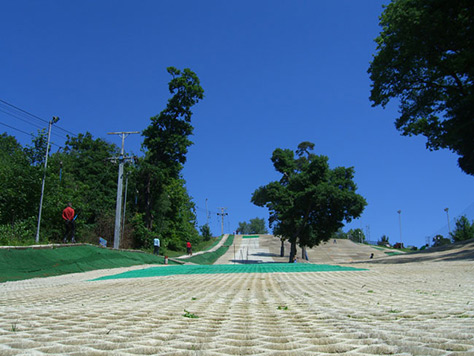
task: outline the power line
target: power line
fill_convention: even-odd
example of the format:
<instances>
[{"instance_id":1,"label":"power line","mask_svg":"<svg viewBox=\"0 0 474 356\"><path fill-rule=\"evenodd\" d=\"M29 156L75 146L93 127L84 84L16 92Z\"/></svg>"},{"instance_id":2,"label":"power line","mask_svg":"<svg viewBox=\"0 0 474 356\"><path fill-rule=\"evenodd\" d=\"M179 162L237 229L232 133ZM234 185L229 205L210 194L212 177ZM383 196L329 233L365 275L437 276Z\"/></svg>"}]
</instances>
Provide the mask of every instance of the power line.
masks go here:
<instances>
[{"instance_id":1,"label":"power line","mask_svg":"<svg viewBox=\"0 0 474 356\"><path fill-rule=\"evenodd\" d=\"M32 134L22 130L9 125L2 122L0 122L0 124L22 133L30 136L34 138L35 136ZM61 146L60 146L54 143L55 142L50 142L50 145L53 145L59 148L63 147Z\"/></svg>"},{"instance_id":2,"label":"power line","mask_svg":"<svg viewBox=\"0 0 474 356\"><path fill-rule=\"evenodd\" d=\"M15 112L14 113L1 110L2 111L7 114L11 116L21 120L25 122L25 119L29 119L33 118L42 122L42 123L49 124L49 121L46 120L25 110L18 107L4 100L0 99L0 103L1 103L7 106L6 109L12 111L12 108L19 112L19 113ZM77 134L58 126L54 126L58 129L73 136L77 136ZM34 124L31 122L26 122L28 123L34 126L38 127L38 126ZM23 119L18 116L20 114L23 116ZM55 135L59 136L60 135L52 133ZM65 138L64 135L60 138Z\"/></svg>"},{"instance_id":3,"label":"power line","mask_svg":"<svg viewBox=\"0 0 474 356\"><path fill-rule=\"evenodd\" d=\"M17 115L17 113L13 113L5 111L0 108L0 112L2 112L5 114L15 118L26 123L35 127L36 129L41 130L45 130L44 126L41 126ZM67 136L55 133L51 134L61 139L66 140ZM26 133L25 132L11 126L9 126L9 127L20 131L24 133ZM34 135L30 133L27 133L30 135L34 137Z\"/></svg>"},{"instance_id":4,"label":"power line","mask_svg":"<svg viewBox=\"0 0 474 356\"><path fill-rule=\"evenodd\" d=\"M26 123L34 126L41 129L45 127L37 124L29 122L26 120L12 113L6 111L1 109L0 107L0 112L2 112L8 115L16 118Z\"/></svg>"},{"instance_id":5,"label":"power line","mask_svg":"<svg viewBox=\"0 0 474 356\"><path fill-rule=\"evenodd\" d=\"M30 136L34 136L32 134L17 128L11 126L2 122L0 122L0 124L12 129L20 132Z\"/></svg>"},{"instance_id":6,"label":"power line","mask_svg":"<svg viewBox=\"0 0 474 356\"><path fill-rule=\"evenodd\" d=\"M50 123L46 120L39 117L24 110L16 106L5 101L1 99L0 98L0 102L1 102L9 106L10 107L12 107L19 111L24 113L28 115L41 121L44 123L48 124Z\"/></svg>"}]
</instances>

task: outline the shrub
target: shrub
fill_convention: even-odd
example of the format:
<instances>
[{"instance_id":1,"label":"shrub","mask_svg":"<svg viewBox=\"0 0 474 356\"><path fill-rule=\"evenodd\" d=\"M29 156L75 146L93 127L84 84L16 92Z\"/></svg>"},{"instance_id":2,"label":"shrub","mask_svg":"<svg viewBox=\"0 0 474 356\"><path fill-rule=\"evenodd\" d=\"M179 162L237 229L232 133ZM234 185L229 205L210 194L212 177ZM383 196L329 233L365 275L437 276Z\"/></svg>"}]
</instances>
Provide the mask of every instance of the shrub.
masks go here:
<instances>
[{"instance_id":1,"label":"shrub","mask_svg":"<svg viewBox=\"0 0 474 356\"><path fill-rule=\"evenodd\" d=\"M7 246L21 246L34 244L35 242L36 231L34 225L34 218L29 218L29 219L18 221L11 225L0 225L0 244Z\"/></svg>"}]
</instances>

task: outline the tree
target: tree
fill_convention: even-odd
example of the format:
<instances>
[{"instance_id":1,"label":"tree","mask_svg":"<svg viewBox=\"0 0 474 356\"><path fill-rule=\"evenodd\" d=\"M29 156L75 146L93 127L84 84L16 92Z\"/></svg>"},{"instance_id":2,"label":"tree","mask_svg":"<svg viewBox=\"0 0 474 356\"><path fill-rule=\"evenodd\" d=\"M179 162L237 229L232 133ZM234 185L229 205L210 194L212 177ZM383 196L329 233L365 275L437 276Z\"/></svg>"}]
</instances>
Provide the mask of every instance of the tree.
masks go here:
<instances>
[{"instance_id":1,"label":"tree","mask_svg":"<svg viewBox=\"0 0 474 356\"><path fill-rule=\"evenodd\" d=\"M384 108L394 97L399 99L400 115L395 122L395 127L407 136L422 135L427 137L426 147L431 150L447 148L459 155L458 163L461 169L468 174L474 175L474 97L474 2L470 0L447 1L443 0L393 0L385 9L380 17L381 33L376 39L377 52L368 70L372 83L370 99L374 106L380 105Z\"/></svg>"},{"instance_id":2,"label":"tree","mask_svg":"<svg viewBox=\"0 0 474 356\"><path fill-rule=\"evenodd\" d=\"M47 135L44 128L38 131L37 136L34 136L32 140L32 145L27 145L24 151L28 157L31 165L39 166L44 165L46 149L47 149Z\"/></svg>"},{"instance_id":3,"label":"tree","mask_svg":"<svg viewBox=\"0 0 474 356\"><path fill-rule=\"evenodd\" d=\"M381 246L385 246L389 245L389 237L385 235L384 235L379 239L381 240L377 241L377 245Z\"/></svg>"},{"instance_id":4,"label":"tree","mask_svg":"<svg viewBox=\"0 0 474 356\"><path fill-rule=\"evenodd\" d=\"M242 234L268 234L268 231L265 226L265 222L263 218L259 218L257 217L253 219L252 220L251 218L249 223L245 222L239 222L239 226L238 231Z\"/></svg>"},{"instance_id":5,"label":"tree","mask_svg":"<svg viewBox=\"0 0 474 356\"><path fill-rule=\"evenodd\" d=\"M117 175L118 171L117 164L110 159L119 156L119 148L114 144L109 143L100 138L94 139L91 133L87 132L83 134L79 134L75 137L68 137L62 154L56 154L52 156L50 170L61 171L61 186L66 189L62 194L67 194L61 198L63 206L70 200L81 211L81 221L92 224L107 211L115 212L117 185Z\"/></svg>"},{"instance_id":6,"label":"tree","mask_svg":"<svg viewBox=\"0 0 474 356\"><path fill-rule=\"evenodd\" d=\"M347 234L350 240L352 241L361 243L365 241L365 235L361 228L357 228L355 229L350 229Z\"/></svg>"},{"instance_id":7,"label":"tree","mask_svg":"<svg viewBox=\"0 0 474 356\"><path fill-rule=\"evenodd\" d=\"M210 239L212 236L211 230L209 224L206 223L200 227L201 234L204 240L206 241L210 240Z\"/></svg>"},{"instance_id":8,"label":"tree","mask_svg":"<svg viewBox=\"0 0 474 356\"><path fill-rule=\"evenodd\" d=\"M252 196L252 202L258 206L267 207L270 213L269 224L274 227L274 233L291 242L290 261L295 257L297 242L300 247L312 247L331 238L336 231L344 225L343 221L349 222L354 218L359 217L366 204L365 199L356 193L356 186L353 180L354 168L340 167L330 170L327 157L313 154L314 143L309 142L303 142L298 145L296 153L291 150L278 148L273 152L272 161L275 168L282 175L280 180L272 182L255 190Z\"/></svg>"},{"instance_id":9,"label":"tree","mask_svg":"<svg viewBox=\"0 0 474 356\"><path fill-rule=\"evenodd\" d=\"M454 230L451 234L451 237L455 242L468 240L474 238L474 220L470 223L466 216L461 216L456 222L456 226Z\"/></svg>"},{"instance_id":10,"label":"tree","mask_svg":"<svg viewBox=\"0 0 474 356\"><path fill-rule=\"evenodd\" d=\"M37 207L39 203L42 173L42 169L31 165L29 156L14 137L3 133L0 137L0 224L8 224L13 225L19 222L37 214Z\"/></svg>"},{"instance_id":11,"label":"tree","mask_svg":"<svg viewBox=\"0 0 474 356\"><path fill-rule=\"evenodd\" d=\"M136 177L137 187L140 193L138 212L145 212L139 216L144 219L145 225L149 230L158 230L168 248L177 249L187 240L194 242L198 237L198 233L195 227L196 221L194 204L185 187L185 182L180 175L183 165L186 161L186 155L192 142L189 137L194 133L191 121L192 113L191 108L204 97L204 91L196 74L187 68L182 71L170 66L167 70L173 78L169 83L169 92L174 95L169 99L166 107L159 115L152 117L150 125L143 131L144 140L142 148L146 151L144 158L139 161Z\"/></svg>"},{"instance_id":12,"label":"tree","mask_svg":"<svg viewBox=\"0 0 474 356\"><path fill-rule=\"evenodd\" d=\"M450 239L448 238L446 238L441 235L436 235L433 239L433 247L443 246L448 245L452 243Z\"/></svg>"},{"instance_id":13,"label":"tree","mask_svg":"<svg viewBox=\"0 0 474 356\"><path fill-rule=\"evenodd\" d=\"M250 234L268 234L268 231L265 225L265 221L263 218L259 218L257 217L255 218L250 220L249 227L250 225Z\"/></svg>"},{"instance_id":14,"label":"tree","mask_svg":"<svg viewBox=\"0 0 474 356\"><path fill-rule=\"evenodd\" d=\"M249 234L249 224L246 222L239 222L238 231L241 234Z\"/></svg>"},{"instance_id":15,"label":"tree","mask_svg":"<svg viewBox=\"0 0 474 356\"><path fill-rule=\"evenodd\" d=\"M333 235L331 238L334 239L348 239L348 234L343 231L342 228L339 228Z\"/></svg>"},{"instance_id":16,"label":"tree","mask_svg":"<svg viewBox=\"0 0 474 356\"><path fill-rule=\"evenodd\" d=\"M144 139L143 146L148 152L147 160L152 164L165 169L169 177L177 178L186 160L186 156L189 146L193 144L189 137L193 132L193 127L191 123L192 112L191 108L204 98L204 91L200 85L200 81L196 74L187 68L182 71L170 66L167 70L173 78L169 83L169 89L170 93L174 94L168 101L166 108L158 115L151 118L151 123L143 132Z\"/></svg>"}]
</instances>

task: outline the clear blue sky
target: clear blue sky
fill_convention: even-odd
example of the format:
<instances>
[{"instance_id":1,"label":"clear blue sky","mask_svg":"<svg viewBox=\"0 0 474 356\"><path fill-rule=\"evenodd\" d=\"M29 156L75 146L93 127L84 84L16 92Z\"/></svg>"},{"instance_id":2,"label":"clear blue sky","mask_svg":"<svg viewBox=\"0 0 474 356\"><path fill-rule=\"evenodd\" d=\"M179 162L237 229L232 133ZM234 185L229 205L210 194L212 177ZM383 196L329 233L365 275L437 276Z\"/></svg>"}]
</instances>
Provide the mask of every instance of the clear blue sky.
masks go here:
<instances>
[{"instance_id":1,"label":"clear blue sky","mask_svg":"<svg viewBox=\"0 0 474 356\"><path fill-rule=\"evenodd\" d=\"M278 178L270 160L274 148L295 148L302 141L315 142L315 153L327 155L331 166L354 166L358 192L367 199L368 205L362 216L344 229L361 227L375 241L385 233L393 243L400 239L399 218L397 211L401 209L402 239L405 244L424 245L426 237L447 228L446 206L452 219L466 210L471 214L474 201L474 177L465 174L457 167L457 157L448 151L428 152L424 137L404 138L395 130L396 102L387 109L372 108L369 99L370 84L367 69L375 49L374 39L380 31L378 20L384 1L369 0L317 1L272 0L204 1L39 1L12 0L3 2L0 17L0 98L47 120L54 116L60 116L59 127L75 133L91 132L95 138L101 137L120 146L120 137L106 135L112 131L141 131L149 125L149 118L162 110L170 96L166 88L170 78L166 67L189 68L196 72L205 91L205 99L195 107L193 119L195 133L183 174L190 194L198 207L199 226L206 222L205 206L207 198L212 232L219 235L218 207L227 207L224 232L234 231L239 223L255 217L268 218L267 210L250 204L251 194L256 188ZM34 133L36 128L0 111L0 131L16 136L23 144L29 142L28 136L5 125ZM141 135L133 135L126 138L125 150L140 153ZM53 135L53 142L60 147L64 141L60 135ZM53 132L63 134L57 127Z\"/></svg>"}]
</instances>

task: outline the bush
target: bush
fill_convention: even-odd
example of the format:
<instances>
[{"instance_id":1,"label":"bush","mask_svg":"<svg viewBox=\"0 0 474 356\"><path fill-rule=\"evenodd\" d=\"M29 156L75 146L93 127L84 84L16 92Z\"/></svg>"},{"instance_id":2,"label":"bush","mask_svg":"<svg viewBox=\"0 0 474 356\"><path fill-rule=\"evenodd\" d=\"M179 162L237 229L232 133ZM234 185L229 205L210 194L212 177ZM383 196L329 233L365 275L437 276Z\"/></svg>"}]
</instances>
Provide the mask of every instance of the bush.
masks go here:
<instances>
[{"instance_id":1,"label":"bush","mask_svg":"<svg viewBox=\"0 0 474 356\"><path fill-rule=\"evenodd\" d=\"M204 240L205 241L209 241L212 236L210 228L208 224L204 224L204 225L200 227L201 234Z\"/></svg>"},{"instance_id":2,"label":"bush","mask_svg":"<svg viewBox=\"0 0 474 356\"><path fill-rule=\"evenodd\" d=\"M36 230L34 226L34 218L28 218L30 219L22 220L17 222L12 225L0 225L0 244L6 246L20 246L31 245L35 243Z\"/></svg>"},{"instance_id":3,"label":"bush","mask_svg":"<svg viewBox=\"0 0 474 356\"><path fill-rule=\"evenodd\" d=\"M133 244L134 248L139 249L152 249L153 243L154 233L150 231L146 228L145 223L143 218L143 214L137 213L132 217L132 224L134 231L134 235ZM162 244L162 248L166 248L165 247L163 239L160 239Z\"/></svg>"},{"instance_id":4,"label":"bush","mask_svg":"<svg viewBox=\"0 0 474 356\"><path fill-rule=\"evenodd\" d=\"M456 226L455 230L451 233L451 237L455 242L468 240L474 238L474 220L471 224L466 216L461 216L456 222Z\"/></svg>"},{"instance_id":5,"label":"bush","mask_svg":"<svg viewBox=\"0 0 474 356\"><path fill-rule=\"evenodd\" d=\"M383 235L379 241L377 241L377 245L380 246L385 246L389 245L389 240L388 236L384 235Z\"/></svg>"}]
</instances>

